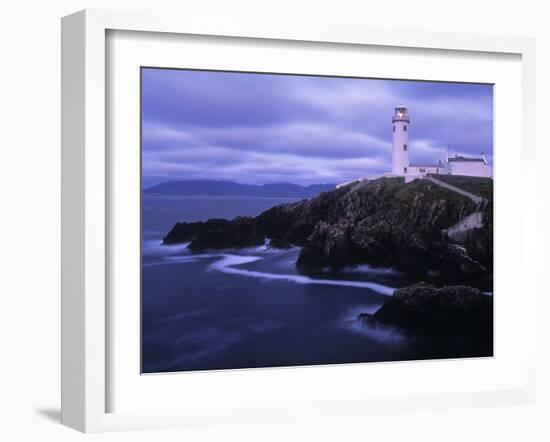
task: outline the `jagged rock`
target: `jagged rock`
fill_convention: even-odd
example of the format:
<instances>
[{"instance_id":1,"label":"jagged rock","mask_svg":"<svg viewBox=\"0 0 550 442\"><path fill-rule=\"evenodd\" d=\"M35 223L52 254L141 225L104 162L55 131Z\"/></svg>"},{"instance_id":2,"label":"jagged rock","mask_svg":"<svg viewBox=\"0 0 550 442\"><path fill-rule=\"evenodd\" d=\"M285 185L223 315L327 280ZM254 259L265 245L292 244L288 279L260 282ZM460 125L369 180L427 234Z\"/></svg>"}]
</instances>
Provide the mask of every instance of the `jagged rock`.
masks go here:
<instances>
[{"instance_id":1,"label":"jagged rock","mask_svg":"<svg viewBox=\"0 0 550 442\"><path fill-rule=\"evenodd\" d=\"M216 249L249 247L263 244L265 241L265 237L261 228L252 217L238 217L231 221L223 219L211 219L205 222L183 223L177 223L163 240L164 245L175 244L179 243L190 242L189 248L194 251L210 249Z\"/></svg>"},{"instance_id":2,"label":"jagged rock","mask_svg":"<svg viewBox=\"0 0 550 442\"><path fill-rule=\"evenodd\" d=\"M205 232L223 228L231 222L225 219L209 219L208 221L204 222L181 223L177 222L167 235L163 239L163 244L168 245L189 242L195 239L201 234Z\"/></svg>"},{"instance_id":3,"label":"jagged rock","mask_svg":"<svg viewBox=\"0 0 550 442\"><path fill-rule=\"evenodd\" d=\"M302 268L325 266L339 267L352 264L365 263L377 266L393 266L404 272L417 275L422 275L434 270L450 280L460 280L464 278L477 277L493 268L488 263L492 258L492 253L482 255L483 248L492 248L492 224L470 231L463 247L468 250L468 243L477 244L475 256L469 256L468 251L464 254L454 252L448 241L441 232L446 228L455 224L461 219L476 210L475 204L467 198L436 186L425 180L418 180L406 186L401 179L385 178L348 187L347 192L340 194L337 201L331 201L332 210L327 210L324 216L317 217L315 224L309 225L307 231L311 232L301 244L303 248L297 263ZM292 223L285 231L292 232Z\"/></svg>"},{"instance_id":4,"label":"jagged rock","mask_svg":"<svg viewBox=\"0 0 550 442\"><path fill-rule=\"evenodd\" d=\"M392 262L391 253L367 232L359 229L353 224L347 220L342 220L332 225L322 221L317 224L312 233L307 239L302 249L296 265L303 268L312 268L329 266L335 268L366 262L380 266L388 265Z\"/></svg>"},{"instance_id":5,"label":"jagged rock","mask_svg":"<svg viewBox=\"0 0 550 442\"><path fill-rule=\"evenodd\" d=\"M321 267L329 265L333 267L343 266L354 261L350 244L349 234L352 227L349 222L344 220L333 225L327 223L323 221L318 222L303 248L297 262L297 266L308 267Z\"/></svg>"},{"instance_id":6,"label":"jagged rock","mask_svg":"<svg viewBox=\"0 0 550 442\"><path fill-rule=\"evenodd\" d=\"M396 290L391 298L377 311L373 315L364 314L360 315L360 319L369 325L378 324L397 326L424 336L462 338L485 348L492 347L493 333L493 297L485 294L474 288L462 285L441 287L420 283L412 286Z\"/></svg>"},{"instance_id":7,"label":"jagged rock","mask_svg":"<svg viewBox=\"0 0 550 442\"><path fill-rule=\"evenodd\" d=\"M488 269L478 261L472 258L468 253L466 247L458 244L445 244L440 253L440 264L439 269L450 278L458 280L462 278L473 278L480 277L488 273Z\"/></svg>"},{"instance_id":8,"label":"jagged rock","mask_svg":"<svg viewBox=\"0 0 550 442\"><path fill-rule=\"evenodd\" d=\"M187 246L193 251L199 251L211 249L220 249L250 247L265 244L265 237L263 230L253 218L249 217L238 217L229 222L215 225L210 228L203 228L195 239Z\"/></svg>"}]
</instances>

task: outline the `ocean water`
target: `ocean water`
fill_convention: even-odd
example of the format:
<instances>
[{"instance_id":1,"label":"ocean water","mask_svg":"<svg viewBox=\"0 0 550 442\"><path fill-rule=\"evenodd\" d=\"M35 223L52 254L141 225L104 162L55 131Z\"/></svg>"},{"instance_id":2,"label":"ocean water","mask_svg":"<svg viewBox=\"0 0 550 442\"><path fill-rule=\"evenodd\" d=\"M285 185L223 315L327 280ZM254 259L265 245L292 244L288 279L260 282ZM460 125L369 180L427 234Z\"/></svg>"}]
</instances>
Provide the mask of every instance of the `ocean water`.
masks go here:
<instances>
[{"instance_id":1,"label":"ocean water","mask_svg":"<svg viewBox=\"0 0 550 442\"><path fill-rule=\"evenodd\" d=\"M337 273L326 271L313 275L300 274L294 266L300 249L279 250L264 246L246 249L192 253L183 245L163 246L160 241L176 221L199 221L214 217L230 219L238 215L256 215L277 204L295 201L294 199L227 197L169 197L144 195L142 207L142 373L181 371L389 361L455 356L446 349L441 351L390 328L369 329L356 318L360 312L373 313L385 302L395 289L416 282L390 269L375 269L365 266L347 269Z\"/></svg>"}]
</instances>

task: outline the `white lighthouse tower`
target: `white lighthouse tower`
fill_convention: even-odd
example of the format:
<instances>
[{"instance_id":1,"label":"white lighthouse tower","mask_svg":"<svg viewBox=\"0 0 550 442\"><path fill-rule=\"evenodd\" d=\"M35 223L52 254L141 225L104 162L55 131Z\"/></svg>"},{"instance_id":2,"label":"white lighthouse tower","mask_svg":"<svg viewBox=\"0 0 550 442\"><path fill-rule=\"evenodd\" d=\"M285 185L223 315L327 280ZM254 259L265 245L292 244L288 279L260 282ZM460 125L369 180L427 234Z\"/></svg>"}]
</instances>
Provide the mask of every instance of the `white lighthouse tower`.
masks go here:
<instances>
[{"instance_id":1,"label":"white lighthouse tower","mask_svg":"<svg viewBox=\"0 0 550 442\"><path fill-rule=\"evenodd\" d=\"M393 140L392 163L392 174L399 175L403 175L408 173L409 161L409 127L410 121L407 108L401 105L395 108L396 109L392 119L393 125Z\"/></svg>"}]
</instances>

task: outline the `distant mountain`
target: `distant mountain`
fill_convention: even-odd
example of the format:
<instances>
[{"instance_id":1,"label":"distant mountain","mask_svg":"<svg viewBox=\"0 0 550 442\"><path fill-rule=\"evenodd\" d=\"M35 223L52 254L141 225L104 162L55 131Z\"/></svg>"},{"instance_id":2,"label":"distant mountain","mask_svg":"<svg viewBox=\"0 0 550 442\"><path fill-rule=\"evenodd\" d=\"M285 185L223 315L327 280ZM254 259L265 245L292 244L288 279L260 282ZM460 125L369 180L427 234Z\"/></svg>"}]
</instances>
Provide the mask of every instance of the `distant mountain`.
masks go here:
<instances>
[{"instance_id":1,"label":"distant mountain","mask_svg":"<svg viewBox=\"0 0 550 442\"><path fill-rule=\"evenodd\" d=\"M236 196L273 197L284 197L307 198L318 196L321 192L333 190L336 184L315 184L307 186L303 186L289 183L278 183L259 185L250 185L229 181L190 180L188 181L174 181L162 183L143 190L144 194L171 195L183 195Z\"/></svg>"}]
</instances>

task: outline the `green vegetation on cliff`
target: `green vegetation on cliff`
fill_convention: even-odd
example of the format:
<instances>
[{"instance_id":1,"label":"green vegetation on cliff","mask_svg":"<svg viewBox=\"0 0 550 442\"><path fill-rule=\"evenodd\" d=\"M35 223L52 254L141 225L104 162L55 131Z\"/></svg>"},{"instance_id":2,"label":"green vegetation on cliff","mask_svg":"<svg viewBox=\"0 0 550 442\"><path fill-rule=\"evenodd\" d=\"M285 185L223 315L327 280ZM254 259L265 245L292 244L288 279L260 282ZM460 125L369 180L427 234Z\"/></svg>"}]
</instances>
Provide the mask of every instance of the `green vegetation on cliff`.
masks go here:
<instances>
[{"instance_id":1,"label":"green vegetation on cliff","mask_svg":"<svg viewBox=\"0 0 550 442\"><path fill-rule=\"evenodd\" d=\"M430 176L439 180L455 186L462 189L491 201L493 200L493 179L489 178L453 175L439 174L430 174Z\"/></svg>"}]
</instances>

